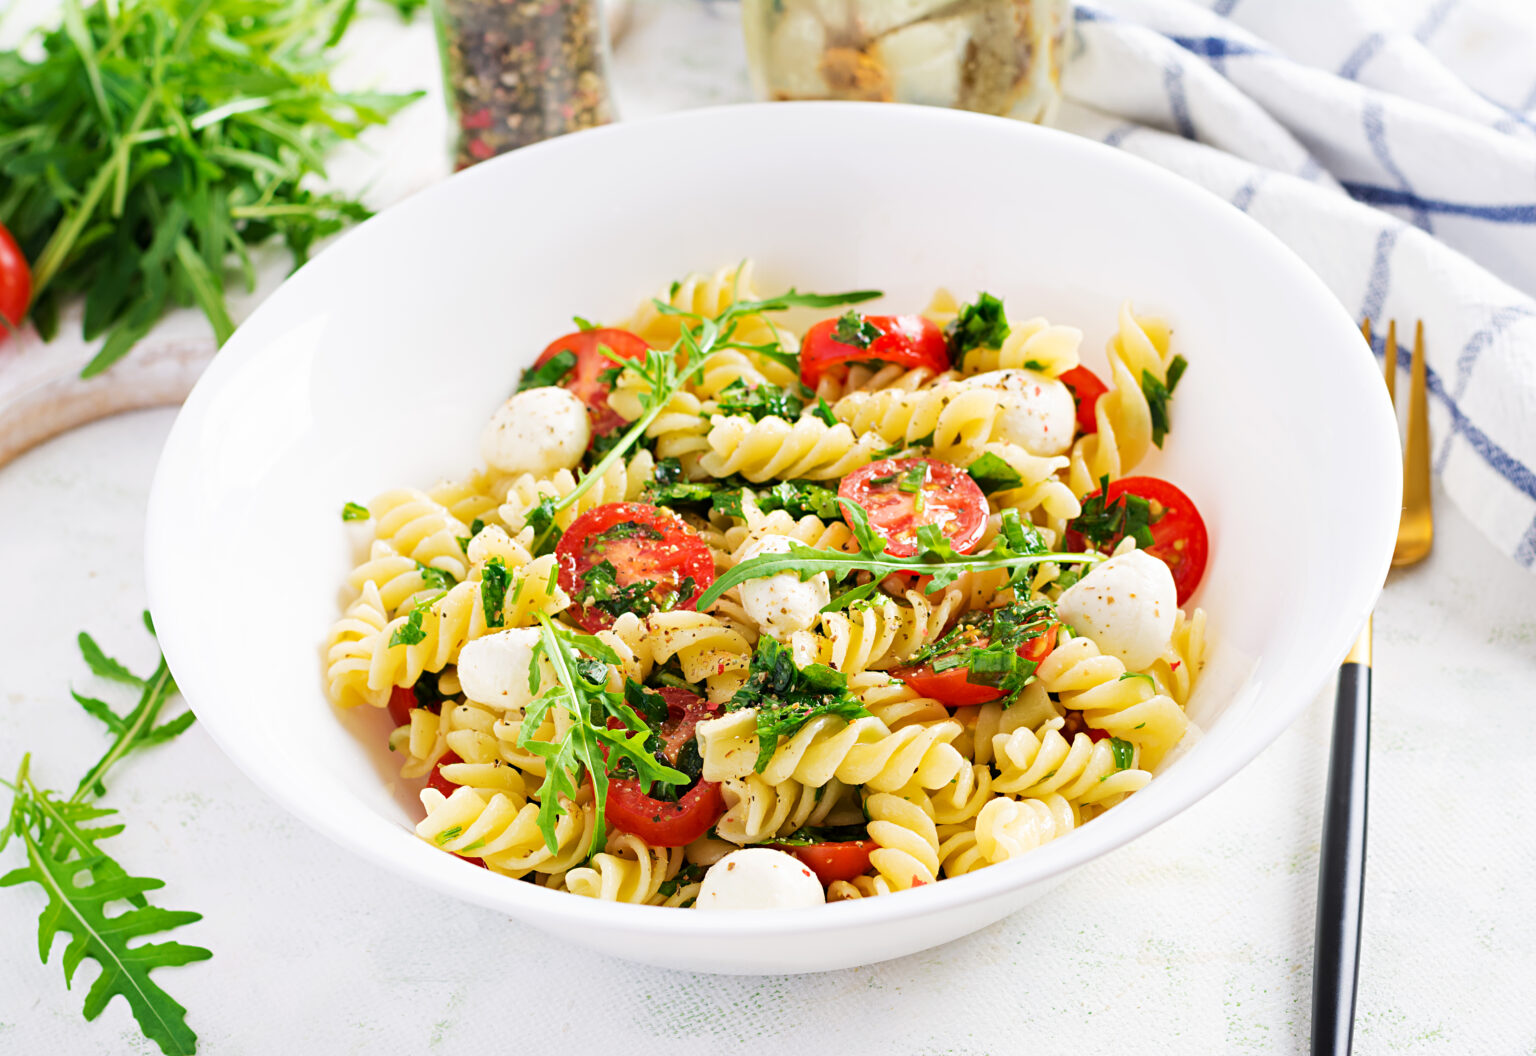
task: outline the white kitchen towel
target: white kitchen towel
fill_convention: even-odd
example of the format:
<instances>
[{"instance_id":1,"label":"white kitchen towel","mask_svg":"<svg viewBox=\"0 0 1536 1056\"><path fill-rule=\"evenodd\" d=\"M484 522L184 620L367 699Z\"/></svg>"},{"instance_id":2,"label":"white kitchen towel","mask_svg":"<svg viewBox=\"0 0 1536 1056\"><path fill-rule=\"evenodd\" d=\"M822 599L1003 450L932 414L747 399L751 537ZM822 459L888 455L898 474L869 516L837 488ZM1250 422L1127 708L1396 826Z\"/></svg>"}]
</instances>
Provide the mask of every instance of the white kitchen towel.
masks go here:
<instances>
[{"instance_id":1,"label":"white kitchen towel","mask_svg":"<svg viewBox=\"0 0 1536 1056\"><path fill-rule=\"evenodd\" d=\"M1424 319L1428 349L1434 464L1447 492L1498 546L1529 570L1536 563L1536 0L1395 0L1093 0L1075 5L1077 35L1064 83L1066 100L1056 124L1144 157L1206 186L1270 229L1315 269L1354 316L1375 320L1378 357L1386 319L1398 319L1401 364L1409 362L1413 319Z\"/></svg>"}]
</instances>

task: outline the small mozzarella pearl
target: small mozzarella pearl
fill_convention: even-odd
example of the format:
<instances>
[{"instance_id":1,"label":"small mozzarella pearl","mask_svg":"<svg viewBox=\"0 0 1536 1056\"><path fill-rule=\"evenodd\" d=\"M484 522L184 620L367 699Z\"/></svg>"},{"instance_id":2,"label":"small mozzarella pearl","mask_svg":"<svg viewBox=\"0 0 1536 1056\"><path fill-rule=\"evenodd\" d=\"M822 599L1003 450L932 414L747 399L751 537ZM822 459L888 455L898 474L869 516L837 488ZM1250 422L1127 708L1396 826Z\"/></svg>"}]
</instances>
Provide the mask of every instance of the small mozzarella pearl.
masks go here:
<instances>
[{"instance_id":1,"label":"small mozzarella pearl","mask_svg":"<svg viewBox=\"0 0 1536 1056\"><path fill-rule=\"evenodd\" d=\"M490 467L501 472L546 474L562 469L573 469L578 465L589 443L591 431L587 408L574 394L561 387L541 387L518 393L504 403L493 415L481 437L482 456Z\"/></svg>"},{"instance_id":2,"label":"small mozzarella pearl","mask_svg":"<svg viewBox=\"0 0 1536 1056\"><path fill-rule=\"evenodd\" d=\"M541 637L538 628L513 628L469 641L461 649L457 663L457 673L463 691L468 699L492 707L508 709L526 707L533 697L528 686L534 647ZM557 676L546 658L541 658L541 689L553 683Z\"/></svg>"},{"instance_id":3,"label":"small mozzarella pearl","mask_svg":"<svg viewBox=\"0 0 1536 1056\"><path fill-rule=\"evenodd\" d=\"M735 851L718 860L705 874L696 902L696 909L744 909L797 908L823 904L826 900L823 888L812 871L795 857L785 852L768 848L755 847Z\"/></svg>"},{"instance_id":4,"label":"small mozzarella pearl","mask_svg":"<svg viewBox=\"0 0 1536 1056\"><path fill-rule=\"evenodd\" d=\"M815 622L820 610L830 602L830 583L826 573L819 573L803 582L795 572L783 572L775 575L744 581L740 587L741 600L747 614L772 636L782 638L811 627ZM764 554L781 554L789 552L793 540L784 536L766 536L743 549L737 560L742 561Z\"/></svg>"},{"instance_id":5,"label":"small mozzarella pearl","mask_svg":"<svg viewBox=\"0 0 1536 1056\"><path fill-rule=\"evenodd\" d=\"M1103 654L1119 658L1128 670L1137 671L1151 665L1168 647L1177 614L1176 589L1171 572L1163 561L1142 551L1134 550L1104 560L1063 593L1057 603L1057 614L1077 632L1091 639Z\"/></svg>"},{"instance_id":6,"label":"small mozzarella pearl","mask_svg":"<svg viewBox=\"0 0 1536 1056\"><path fill-rule=\"evenodd\" d=\"M982 373L966 380L964 385L994 389L1001 392L997 439L1018 445L1036 456L1052 456L1062 454L1070 448L1074 436L1076 420L1075 404L1070 390L1061 382L1034 371L1022 369L1012 369Z\"/></svg>"}]
</instances>

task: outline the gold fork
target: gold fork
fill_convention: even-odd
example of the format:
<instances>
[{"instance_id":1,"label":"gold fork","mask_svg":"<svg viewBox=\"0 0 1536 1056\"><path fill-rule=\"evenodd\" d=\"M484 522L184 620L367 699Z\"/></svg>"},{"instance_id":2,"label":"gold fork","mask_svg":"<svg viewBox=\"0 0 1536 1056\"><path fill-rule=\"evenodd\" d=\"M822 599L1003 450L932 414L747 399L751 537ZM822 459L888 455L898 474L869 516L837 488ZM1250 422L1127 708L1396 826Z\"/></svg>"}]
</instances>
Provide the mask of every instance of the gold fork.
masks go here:
<instances>
[{"instance_id":1,"label":"gold fork","mask_svg":"<svg viewBox=\"0 0 1536 1056\"><path fill-rule=\"evenodd\" d=\"M1340 670L1323 825L1314 962L1311 1053L1315 1056L1348 1056L1351 1050L1358 972L1365 850L1371 675L1371 623L1370 618ZM1422 321L1417 324L1411 371L1404 463L1403 509L1391 564L1399 567L1413 564L1425 558L1432 547L1433 523L1430 484L1430 442L1427 417L1427 368ZM1384 345L1386 387L1396 405L1397 335L1392 321ZM1372 330L1368 319L1361 328L1369 345Z\"/></svg>"}]
</instances>

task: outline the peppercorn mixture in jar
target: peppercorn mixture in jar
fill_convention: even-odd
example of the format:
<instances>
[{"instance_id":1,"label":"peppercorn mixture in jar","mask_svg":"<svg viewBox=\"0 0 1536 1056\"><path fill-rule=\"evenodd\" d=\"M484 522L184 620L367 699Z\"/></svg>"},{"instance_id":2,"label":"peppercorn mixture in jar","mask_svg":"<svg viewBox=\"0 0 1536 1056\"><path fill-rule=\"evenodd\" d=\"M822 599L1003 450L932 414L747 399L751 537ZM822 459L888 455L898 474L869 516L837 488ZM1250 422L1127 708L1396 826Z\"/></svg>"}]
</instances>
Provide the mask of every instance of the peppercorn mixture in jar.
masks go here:
<instances>
[{"instance_id":1,"label":"peppercorn mixture in jar","mask_svg":"<svg viewBox=\"0 0 1536 1056\"><path fill-rule=\"evenodd\" d=\"M831 99L904 102L960 108L1040 122L1048 120L1057 105L1069 14L1068 0L742 0L742 14L748 54L758 94L772 100Z\"/></svg>"},{"instance_id":2,"label":"peppercorn mixture in jar","mask_svg":"<svg viewBox=\"0 0 1536 1056\"><path fill-rule=\"evenodd\" d=\"M608 45L599 0L432 0L450 112L457 125L456 164L462 168L510 150L569 132L608 123L613 117L608 75Z\"/></svg>"}]
</instances>

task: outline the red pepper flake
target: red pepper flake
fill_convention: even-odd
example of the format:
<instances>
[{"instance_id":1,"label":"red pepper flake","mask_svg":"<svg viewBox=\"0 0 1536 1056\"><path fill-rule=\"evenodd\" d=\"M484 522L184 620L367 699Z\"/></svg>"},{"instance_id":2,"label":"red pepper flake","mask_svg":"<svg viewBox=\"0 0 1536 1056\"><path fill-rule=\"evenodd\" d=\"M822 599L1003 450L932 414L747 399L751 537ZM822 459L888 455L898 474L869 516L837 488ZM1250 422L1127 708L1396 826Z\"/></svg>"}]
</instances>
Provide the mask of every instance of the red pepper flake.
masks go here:
<instances>
[{"instance_id":1,"label":"red pepper flake","mask_svg":"<svg viewBox=\"0 0 1536 1056\"><path fill-rule=\"evenodd\" d=\"M494 148L485 140L477 137L467 141L466 149L476 160L485 160L493 156L495 152Z\"/></svg>"}]
</instances>

